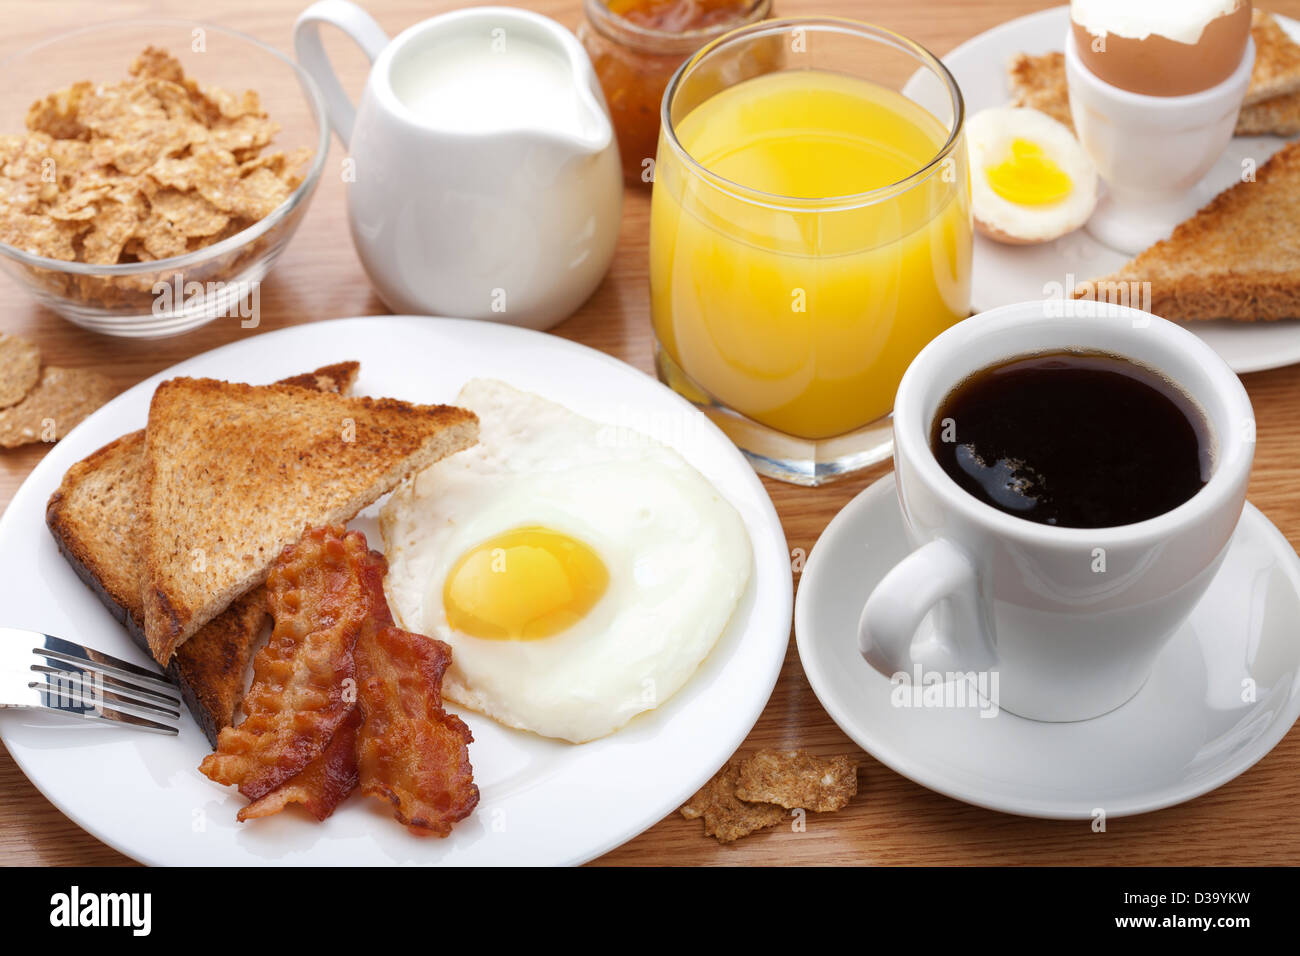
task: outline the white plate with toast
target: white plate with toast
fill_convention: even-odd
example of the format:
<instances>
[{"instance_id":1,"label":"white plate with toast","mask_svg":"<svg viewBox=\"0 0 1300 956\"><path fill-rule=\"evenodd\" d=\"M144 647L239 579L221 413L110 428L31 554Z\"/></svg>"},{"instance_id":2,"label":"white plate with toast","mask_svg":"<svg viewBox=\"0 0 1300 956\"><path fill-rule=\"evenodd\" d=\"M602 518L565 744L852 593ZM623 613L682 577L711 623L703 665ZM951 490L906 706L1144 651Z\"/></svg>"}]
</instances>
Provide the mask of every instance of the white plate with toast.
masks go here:
<instances>
[{"instance_id":1,"label":"white plate with toast","mask_svg":"<svg viewBox=\"0 0 1300 956\"><path fill-rule=\"evenodd\" d=\"M71 465L105 444L144 425L155 387L174 376L202 376L262 384L339 361L356 360L362 365L353 393L428 403L453 403L462 384L471 378L495 378L560 403L588 418L651 435L682 454L739 513L753 548L753 565L747 588L718 643L680 692L609 736L579 746L516 731L453 705L475 735L469 752L481 797L478 808L445 839L413 836L378 802L355 794L322 824L295 810L241 824L234 819L245 799L201 776L196 767L212 747L186 713L179 737L148 734L31 712L0 711L0 740L34 784L79 826L130 857L155 865L577 864L625 842L673 811L709 778L744 740L770 696L787 648L792 610L791 566L780 521L759 479L731 442L688 403L647 375L594 350L556 337L493 323L405 316L328 320L251 337L186 361L132 388L99 410L54 447L19 490L0 521L0 597L5 624L59 635L143 665L151 663L60 554L44 520L47 500ZM373 505L350 524L382 549Z\"/></svg>"},{"instance_id":2,"label":"white plate with toast","mask_svg":"<svg viewBox=\"0 0 1300 956\"><path fill-rule=\"evenodd\" d=\"M1075 283L1116 272L1131 257L1105 246L1081 228L1052 242L1028 246L1004 245L979 234L975 237L972 288L972 311L980 312L1015 302L1063 297ZM984 109L1010 105L1013 96L1007 75L1009 62L1019 53L1039 54L1061 50L1070 24L1068 5L1013 19L958 46L942 59L962 89L968 116ZM1186 326L1210 344L1236 372L1245 373L1300 363L1300 315L1290 319L1249 322L1214 320L1189 321ZM1206 197L1239 181L1245 159L1258 166L1289 141L1277 136L1236 136L1206 180L1211 187ZM1300 22L1275 14L1276 21L1288 35L1300 43Z\"/></svg>"}]
</instances>

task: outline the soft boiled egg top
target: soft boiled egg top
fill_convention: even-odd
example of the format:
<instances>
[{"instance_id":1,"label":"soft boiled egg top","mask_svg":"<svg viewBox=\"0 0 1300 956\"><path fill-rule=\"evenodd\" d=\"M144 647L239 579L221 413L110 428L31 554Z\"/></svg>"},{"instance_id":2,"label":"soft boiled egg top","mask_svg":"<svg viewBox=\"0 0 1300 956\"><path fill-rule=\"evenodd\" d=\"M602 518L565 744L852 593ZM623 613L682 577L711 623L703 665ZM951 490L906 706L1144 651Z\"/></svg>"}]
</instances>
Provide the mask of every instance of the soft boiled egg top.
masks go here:
<instances>
[{"instance_id":1,"label":"soft boiled egg top","mask_svg":"<svg viewBox=\"0 0 1300 956\"><path fill-rule=\"evenodd\" d=\"M1072 0L1071 13L1074 37L1081 61L1102 81L1132 93L1155 96L1182 96L1208 89L1226 80L1237 69L1245 52L1251 24L1251 0Z\"/></svg>"}]
</instances>

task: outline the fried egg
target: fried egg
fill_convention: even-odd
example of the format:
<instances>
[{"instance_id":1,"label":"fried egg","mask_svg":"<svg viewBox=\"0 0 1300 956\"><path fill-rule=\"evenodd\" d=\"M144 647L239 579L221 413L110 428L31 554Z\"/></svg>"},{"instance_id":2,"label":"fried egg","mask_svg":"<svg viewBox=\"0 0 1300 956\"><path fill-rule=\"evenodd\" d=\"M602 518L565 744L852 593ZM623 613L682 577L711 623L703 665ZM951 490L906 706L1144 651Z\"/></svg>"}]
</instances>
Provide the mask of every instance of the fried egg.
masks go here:
<instances>
[{"instance_id":1,"label":"fried egg","mask_svg":"<svg viewBox=\"0 0 1300 956\"><path fill-rule=\"evenodd\" d=\"M1010 107L983 110L973 115L966 126L971 162L972 208L976 229L991 238L1016 245L1051 241L1082 226L1092 214L1097 200L1097 175L1093 163L1070 129L1046 114L1030 108Z\"/></svg>"},{"instance_id":2,"label":"fried egg","mask_svg":"<svg viewBox=\"0 0 1300 956\"><path fill-rule=\"evenodd\" d=\"M456 402L480 416L479 445L439 461L399 487L382 509L380 521L389 567L385 590L402 627L439 638L454 649L442 692L447 698L515 728L578 743L605 736L671 697L688 681L723 633L748 583L753 563L749 539L739 514L704 477L674 451L641 435L596 423L552 402L495 381L475 380L466 385Z\"/></svg>"}]
</instances>

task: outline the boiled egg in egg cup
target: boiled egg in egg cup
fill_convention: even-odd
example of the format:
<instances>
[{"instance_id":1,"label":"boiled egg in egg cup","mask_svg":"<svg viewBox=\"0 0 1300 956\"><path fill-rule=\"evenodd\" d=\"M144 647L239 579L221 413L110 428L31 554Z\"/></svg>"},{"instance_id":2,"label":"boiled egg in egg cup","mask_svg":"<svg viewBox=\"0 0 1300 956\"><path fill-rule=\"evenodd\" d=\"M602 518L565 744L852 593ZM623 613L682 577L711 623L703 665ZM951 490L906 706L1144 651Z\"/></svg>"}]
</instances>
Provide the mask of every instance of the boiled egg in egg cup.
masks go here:
<instances>
[{"instance_id":1,"label":"boiled egg in egg cup","mask_svg":"<svg viewBox=\"0 0 1300 956\"><path fill-rule=\"evenodd\" d=\"M1053 240L1081 227L1093 213L1097 198L1097 174L1087 154L1068 128L1039 110L1016 107L986 109L971 116L967 125L972 185L972 208L975 227L984 235L1001 242L1013 244L1041 243Z\"/></svg>"},{"instance_id":2,"label":"boiled egg in egg cup","mask_svg":"<svg viewBox=\"0 0 1300 956\"><path fill-rule=\"evenodd\" d=\"M1065 67L1072 117L1078 137L1106 187L1087 228L1096 239L1118 251L1134 254L1167 237L1179 223L1191 216L1220 190L1204 180L1230 142L1253 69L1255 48L1249 34L1250 4L1241 0L1190 0L1158 7L1108 0L1076 0L1072 6L1073 25L1065 40ZM1205 88L1179 95L1160 95L1142 80L1191 73L1177 89L1196 88L1194 77L1214 76L1209 65L1226 62L1233 67L1227 77ZM1114 80L1102 79L1089 63Z\"/></svg>"}]
</instances>

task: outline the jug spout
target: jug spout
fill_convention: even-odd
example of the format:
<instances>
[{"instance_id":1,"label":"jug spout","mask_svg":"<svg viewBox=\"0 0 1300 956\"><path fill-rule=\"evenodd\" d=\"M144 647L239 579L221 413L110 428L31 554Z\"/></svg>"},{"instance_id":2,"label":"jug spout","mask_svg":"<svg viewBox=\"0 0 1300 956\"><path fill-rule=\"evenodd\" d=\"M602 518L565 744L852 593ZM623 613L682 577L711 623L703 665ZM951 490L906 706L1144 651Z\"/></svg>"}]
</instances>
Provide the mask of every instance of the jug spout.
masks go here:
<instances>
[{"instance_id":1,"label":"jug spout","mask_svg":"<svg viewBox=\"0 0 1300 956\"><path fill-rule=\"evenodd\" d=\"M542 16L533 14L544 25L543 32L549 34L545 42L568 66L566 82L571 99L562 116L557 115L553 131L571 144L575 152L586 155L595 155L606 149L614 139L613 125L601 86L587 52L570 31L561 25Z\"/></svg>"},{"instance_id":2,"label":"jug spout","mask_svg":"<svg viewBox=\"0 0 1300 956\"><path fill-rule=\"evenodd\" d=\"M577 147L586 154L594 155L606 149L612 142L614 133L611 120L600 88L592 71L589 84L584 82L579 69L575 68L575 80L580 84L578 102L579 119L575 139Z\"/></svg>"}]
</instances>

